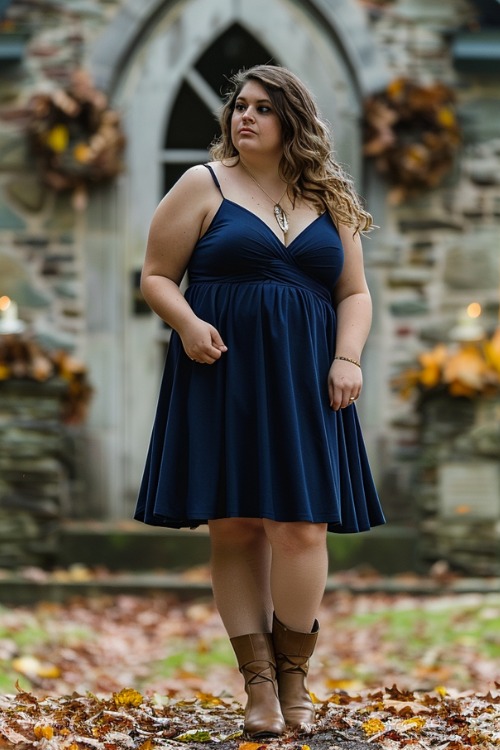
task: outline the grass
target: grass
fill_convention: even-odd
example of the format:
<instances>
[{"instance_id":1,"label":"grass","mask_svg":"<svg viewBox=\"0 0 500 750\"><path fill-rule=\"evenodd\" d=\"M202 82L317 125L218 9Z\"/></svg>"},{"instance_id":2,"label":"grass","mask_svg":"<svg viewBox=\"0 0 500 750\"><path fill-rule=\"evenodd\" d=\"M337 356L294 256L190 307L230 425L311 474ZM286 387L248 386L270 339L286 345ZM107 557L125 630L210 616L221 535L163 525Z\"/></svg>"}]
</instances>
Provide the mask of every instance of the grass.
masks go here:
<instances>
[{"instance_id":1,"label":"grass","mask_svg":"<svg viewBox=\"0 0 500 750\"><path fill-rule=\"evenodd\" d=\"M37 613L22 609L16 611L16 616L12 617L12 611L5 607L0 607L0 665L0 693L11 693L16 682L22 689L30 690L32 686L32 681L17 671L13 666L16 658L38 654L43 661L43 652L48 649L69 647L94 640L97 636L91 629L74 623L58 621L55 629L53 619L46 613Z\"/></svg>"},{"instance_id":2,"label":"grass","mask_svg":"<svg viewBox=\"0 0 500 750\"><path fill-rule=\"evenodd\" d=\"M387 643L404 643L410 652L420 652L426 647L474 646L478 654L482 654L487 658L500 658L500 614L490 617L485 617L482 608L463 609L458 606L438 611L417 609L411 610L389 610L354 616L350 622L350 627L359 628L371 628L383 626L384 631L383 640Z\"/></svg>"},{"instance_id":3,"label":"grass","mask_svg":"<svg viewBox=\"0 0 500 750\"><path fill-rule=\"evenodd\" d=\"M186 641L181 639L169 641L168 649L172 652L164 659L157 662L154 668L154 674L158 677L170 677L180 670L193 672L200 675L207 674L212 667L222 665L235 667L235 657L227 639L219 639L211 641L208 648L202 641L199 645L187 646Z\"/></svg>"},{"instance_id":4,"label":"grass","mask_svg":"<svg viewBox=\"0 0 500 750\"><path fill-rule=\"evenodd\" d=\"M444 602L441 607L438 600L429 605L424 599L421 609L413 604L411 608L385 607L375 611L353 615L340 625L350 631L365 632L370 648L374 654L342 665L345 678L357 679L370 683L379 678L380 674L392 672L396 681L404 684L405 680L427 686L441 682L464 689L470 685L478 663L500 662L500 601L498 597L494 605L466 606L459 600L452 604Z\"/></svg>"}]
</instances>

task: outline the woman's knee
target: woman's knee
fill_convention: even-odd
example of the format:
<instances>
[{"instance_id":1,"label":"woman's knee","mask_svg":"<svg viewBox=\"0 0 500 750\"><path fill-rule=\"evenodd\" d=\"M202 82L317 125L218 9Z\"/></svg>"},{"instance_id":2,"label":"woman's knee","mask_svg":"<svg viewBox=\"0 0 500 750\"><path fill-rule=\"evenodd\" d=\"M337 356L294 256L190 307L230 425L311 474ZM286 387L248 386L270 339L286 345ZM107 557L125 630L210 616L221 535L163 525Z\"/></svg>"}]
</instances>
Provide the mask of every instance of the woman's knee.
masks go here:
<instances>
[{"instance_id":1,"label":"woman's knee","mask_svg":"<svg viewBox=\"0 0 500 750\"><path fill-rule=\"evenodd\" d=\"M264 527L267 537L273 549L294 555L304 553L324 547L326 543L326 537L327 525L322 523L296 522L280 522L265 520Z\"/></svg>"}]
</instances>

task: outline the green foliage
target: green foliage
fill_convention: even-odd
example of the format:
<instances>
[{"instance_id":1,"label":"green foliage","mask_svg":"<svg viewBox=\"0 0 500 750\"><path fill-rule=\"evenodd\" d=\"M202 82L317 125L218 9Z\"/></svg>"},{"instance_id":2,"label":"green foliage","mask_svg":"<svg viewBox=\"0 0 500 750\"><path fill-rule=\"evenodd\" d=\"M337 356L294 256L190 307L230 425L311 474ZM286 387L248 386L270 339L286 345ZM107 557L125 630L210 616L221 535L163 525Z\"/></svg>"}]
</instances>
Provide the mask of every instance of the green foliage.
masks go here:
<instances>
[{"instance_id":1,"label":"green foliage","mask_svg":"<svg viewBox=\"0 0 500 750\"><path fill-rule=\"evenodd\" d=\"M169 644L170 655L156 663L154 670L155 675L161 677L168 677L174 675L177 671L190 672L199 675L206 675L212 667L222 665L233 667L236 665L234 654L227 639L218 639L210 642L209 649L202 640L197 644L190 643L184 639L172 640Z\"/></svg>"},{"instance_id":2,"label":"green foliage","mask_svg":"<svg viewBox=\"0 0 500 750\"><path fill-rule=\"evenodd\" d=\"M500 657L500 617L495 613L493 617L485 616L485 610L476 607L467 609L458 606L435 611L416 609L390 609L354 616L351 623L353 627L373 628L382 627L384 632L383 638L387 643L396 642L403 642L407 644L409 656L416 656L426 648L446 647L451 650L454 646L461 647L474 647L478 654L482 654L488 658Z\"/></svg>"},{"instance_id":3,"label":"green foliage","mask_svg":"<svg viewBox=\"0 0 500 750\"><path fill-rule=\"evenodd\" d=\"M346 535L336 534L334 535L328 535L327 540L328 549L330 560L336 563L346 563L354 565L357 563L356 556L359 552L363 544L363 539L359 535Z\"/></svg>"}]
</instances>

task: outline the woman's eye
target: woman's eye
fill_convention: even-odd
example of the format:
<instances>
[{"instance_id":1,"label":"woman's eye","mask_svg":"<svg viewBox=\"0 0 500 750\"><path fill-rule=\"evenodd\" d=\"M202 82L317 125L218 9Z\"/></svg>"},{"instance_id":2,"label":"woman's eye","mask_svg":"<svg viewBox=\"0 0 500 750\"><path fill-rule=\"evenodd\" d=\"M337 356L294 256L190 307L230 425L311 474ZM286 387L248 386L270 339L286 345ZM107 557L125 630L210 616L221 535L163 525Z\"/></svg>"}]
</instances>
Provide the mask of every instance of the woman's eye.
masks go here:
<instances>
[{"instance_id":1,"label":"woman's eye","mask_svg":"<svg viewBox=\"0 0 500 750\"><path fill-rule=\"evenodd\" d=\"M261 105L257 107L257 111L260 113L265 114L272 112L272 110L269 106L265 105ZM235 106L234 110L239 112L243 112L247 109L247 105L242 103L237 103Z\"/></svg>"}]
</instances>

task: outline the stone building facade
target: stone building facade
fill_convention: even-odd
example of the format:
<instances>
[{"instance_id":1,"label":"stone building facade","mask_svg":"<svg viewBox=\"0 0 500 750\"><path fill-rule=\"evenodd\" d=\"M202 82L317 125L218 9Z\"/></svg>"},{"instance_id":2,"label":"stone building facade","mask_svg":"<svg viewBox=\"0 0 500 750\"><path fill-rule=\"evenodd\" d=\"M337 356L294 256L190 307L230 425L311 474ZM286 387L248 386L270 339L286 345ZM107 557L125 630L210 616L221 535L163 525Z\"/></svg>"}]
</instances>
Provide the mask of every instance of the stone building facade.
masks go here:
<instances>
[{"instance_id":1,"label":"stone building facade","mask_svg":"<svg viewBox=\"0 0 500 750\"><path fill-rule=\"evenodd\" d=\"M333 126L338 158L349 167L380 229L365 243L366 265L375 305L374 327L364 358L365 390L359 406L370 454L390 522L422 530L422 560L448 555L452 564L474 565L440 535L455 510L437 466L424 472L424 445L432 443L432 457L440 451L439 431L426 421L427 436L423 434L422 417L414 401L405 400L391 382L434 342L447 341L458 317L471 301L482 304L484 327L493 331L498 317L500 275L498 245L500 221L500 97L494 59L480 68L472 40L495 31L496 18L480 0L352 0L181 0L79 0L0 3L3 55L0 72L0 286L15 278L20 316L46 347L67 349L85 362L94 391L88 418L77 435L79 491L68 493L64 513L79 517L126 518L131 514L145 454L168 332L137 298L137 284L150 217L161 196L186 166L205 160L207 145L215 134L213 115L218 106L225 72L272 59L296 71L313 89L323 112ZM23 130L23 109L33 93L69 86L71 72L84 67L121 115L127 142L124 172L110 184L91 189L85 210L78 210L70 193L48 189L40 182ZM388 200L389 186L363 153L363 115L366 99L402 75L424 84L438 79L455 90L463 138L454 167L440 186L394 206ZM499 531L500 497L477 521ZM453 463L464 463L463 454L456 455L447 441L446 472L452 477ZM494 571L498 552L487 554L479 572ZM484 399L467 423L469 428L485 417ZM472 452L467 462L484 465L485 459ZM495 452L486 459L496 465Z\"/></svg>"}]
</instances>

